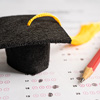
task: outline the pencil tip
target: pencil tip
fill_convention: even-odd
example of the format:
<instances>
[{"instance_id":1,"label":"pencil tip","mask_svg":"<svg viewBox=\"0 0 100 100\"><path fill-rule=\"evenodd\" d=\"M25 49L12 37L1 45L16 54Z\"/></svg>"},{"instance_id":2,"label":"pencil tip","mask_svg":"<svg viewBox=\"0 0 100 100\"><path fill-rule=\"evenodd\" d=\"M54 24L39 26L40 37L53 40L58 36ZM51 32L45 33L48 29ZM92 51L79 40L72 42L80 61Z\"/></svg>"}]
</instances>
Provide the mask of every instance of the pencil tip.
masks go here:
<instances>
[{"instance_id":1,"label":"pencil tip","mask_svg":"<svg viewBox=\"0 0 100 100\"><path fill-rule=\"evenodd\" d=\"M86 80L83 78L82 78L80 82L82 83L82 82Z\"/></svg>"}]
</instances>

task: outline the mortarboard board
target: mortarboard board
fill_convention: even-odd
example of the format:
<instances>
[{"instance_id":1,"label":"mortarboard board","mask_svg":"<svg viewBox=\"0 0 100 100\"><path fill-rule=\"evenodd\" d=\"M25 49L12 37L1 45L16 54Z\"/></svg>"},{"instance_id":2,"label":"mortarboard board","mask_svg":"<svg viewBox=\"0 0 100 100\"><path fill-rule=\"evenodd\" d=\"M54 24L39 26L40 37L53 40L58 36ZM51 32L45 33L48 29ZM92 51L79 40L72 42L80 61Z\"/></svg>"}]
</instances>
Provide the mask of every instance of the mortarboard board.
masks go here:
<instances>
[{"instance_id":1,"label":"mortarboard board","mask_svg":"<svg viewBox=\"0 0 100 100\"><path fill-rule=\"evenodd\" d=\"M0 18L0 49L5 48L7 57L7 63L12 67L15 69L28 74L36 74L48 68L49 62L50 44L51 43L68 43L74 45L79 45L85 43L92 38L93 35L100 30L97 30L95 33L93 30L92 34L93 33L92 35L88 35L90 34L88 31L85 35L84 32L84 28L86 29L88 26L90 30L90 33L91 31L94 26L99 26L100 28L100 25L91 25L91 24L84 27L83 25L82 28L78 34L74 37L70 37L61 26L61 24L57 17L56 17L49 13L41 13L43 14L33 15L21 15L4 17ZM97 28L98 27L94 28L97 29ZM28 25L27 23L28 21Z\"/></svg>"}]
</instances>

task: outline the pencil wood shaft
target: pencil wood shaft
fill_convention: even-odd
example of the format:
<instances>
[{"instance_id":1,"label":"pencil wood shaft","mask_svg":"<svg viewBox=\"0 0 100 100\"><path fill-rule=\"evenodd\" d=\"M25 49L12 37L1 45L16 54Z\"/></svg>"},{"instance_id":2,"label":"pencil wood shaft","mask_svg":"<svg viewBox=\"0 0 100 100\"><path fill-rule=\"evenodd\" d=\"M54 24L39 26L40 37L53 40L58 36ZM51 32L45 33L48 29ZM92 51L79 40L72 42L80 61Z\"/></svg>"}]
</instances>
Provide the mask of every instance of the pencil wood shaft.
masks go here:
<instances>
[{"instance_id":1,"label":"pencil wood shaft","mask_svg":"<svg viewBox=\"0 0 100 100\"><path fill-rule=\"evenodd\" d=\"M84 71L82 78L86 79L85 80L93 74L93 69L88 67L89 66L87 66Z\"/></svg>"}]
</instances>

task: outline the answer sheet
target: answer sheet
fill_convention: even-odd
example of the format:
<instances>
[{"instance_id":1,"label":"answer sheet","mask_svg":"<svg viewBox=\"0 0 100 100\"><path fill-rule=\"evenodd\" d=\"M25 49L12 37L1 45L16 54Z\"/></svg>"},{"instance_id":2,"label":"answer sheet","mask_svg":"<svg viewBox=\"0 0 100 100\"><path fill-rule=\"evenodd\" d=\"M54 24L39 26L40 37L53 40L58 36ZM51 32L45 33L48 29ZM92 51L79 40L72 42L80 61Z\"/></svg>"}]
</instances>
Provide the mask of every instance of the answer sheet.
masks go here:
<instances>
[{"instance_id":1,"label":"answer sheet","mask_svg":"<svg viewBox=\"0 0 100 100\"><path fill-rule=\"evenodd\" d=\"M100 46L100 33L99 33L95 35L95 36L92 40L85 44L78 46L72 46L68 44L62 44L64 43L56 44L51 44L50 53L50 60L48 69L34 76L35 75L28 75L15 70L8 65L6 59L6 54L4 49L0 49L0 100L53 100L100 100L100 63L93 74L93 75L84 82L80 84L80 79L84 70L84 69L98 50L99 50ZM0 16L4 16L20 14L31 14L44 12L48 12L53 14L57 16L61 22L62 26L69 35L69 36L73 36L77 34L80 29L80 25L92 22L96 22L100 21L100 14L98 10L100 9L100 5L99 7L100 1L98 0L65 0L47 0L42 0L42 2L38 0L37 0L33 2L33 0L29 0L29 3L27 0L23 0L17 1L9 0L9 2L5 0L1 0L0 2L1 12ZM8 6L6 7L2 6L4 5ZM37 6L41 7L41 9L37 7ZM61 3L61 9L60 7L59 9L60 5ZM6 8L8 7L9 9Z\"/></svg>"}]
</instances>

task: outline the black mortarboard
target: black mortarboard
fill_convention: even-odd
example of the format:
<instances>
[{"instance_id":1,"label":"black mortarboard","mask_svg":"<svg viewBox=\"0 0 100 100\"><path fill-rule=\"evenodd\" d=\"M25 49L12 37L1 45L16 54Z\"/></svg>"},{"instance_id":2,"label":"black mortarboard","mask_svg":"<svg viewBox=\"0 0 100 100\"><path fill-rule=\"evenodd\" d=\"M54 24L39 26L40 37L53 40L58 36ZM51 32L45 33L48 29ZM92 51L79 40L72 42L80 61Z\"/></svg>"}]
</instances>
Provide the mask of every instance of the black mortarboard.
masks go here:
<instances>
[{"instance_id":1,"label":"black mortarboard","mask_svg":"<svg viewBox=\"0 0 100 100\"><path fill-rule=\"evenodd\" d=\"M50 43L71 43L71 39L64 30L59 24L56 20L51 17L43 17L35 19L30 26L27 26L27 22L35 15L21 15L17 16L12 16L4 17L0 18L0 49L4 48L6 49L7 61L8 64L15 69L28 74L36 74L48 68L49 61L49 57Z\"/></svg>"}]
</instances>

